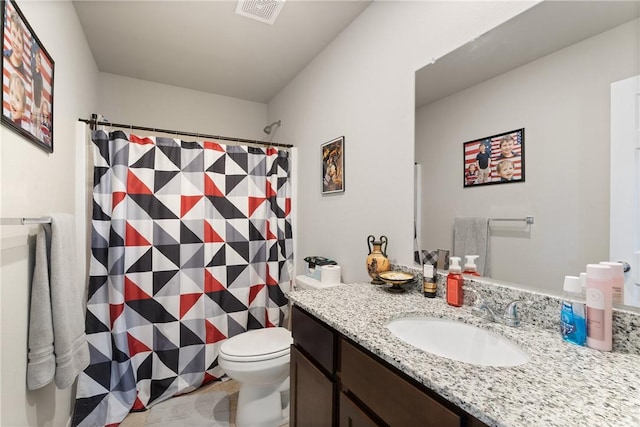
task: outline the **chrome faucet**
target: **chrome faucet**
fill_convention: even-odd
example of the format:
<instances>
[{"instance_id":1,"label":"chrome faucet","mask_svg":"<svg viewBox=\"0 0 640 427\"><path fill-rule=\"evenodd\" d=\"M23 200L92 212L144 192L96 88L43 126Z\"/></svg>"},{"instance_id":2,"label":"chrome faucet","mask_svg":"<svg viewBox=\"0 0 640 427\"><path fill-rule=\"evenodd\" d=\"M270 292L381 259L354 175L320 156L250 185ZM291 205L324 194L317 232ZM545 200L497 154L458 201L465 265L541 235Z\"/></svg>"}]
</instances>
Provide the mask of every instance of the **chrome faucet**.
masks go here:
<instances>
[{"instance_id":1,"label":"chrome faucet","mask_svg":"<svg viewBox=\"0 0 640 427\"><path fill-rule=\"evenodd\" d=\"M506 306L505 311L503 315L503 323L507 326L516 327L520 325L520 320L517 308L519 304L525 304L530 305L532 301L526 300L519 299L512 301Z\"/></svg>"},{"instance_id":2,"label":"chrome faucet","mask_svg":"<svg viewBox=\"0 0 640 427\"><path fill-rule=\"evenodd\" d=\"M477 290L471 287L467 286L463 286L464 291L471 291L475 297L474 300L474 304L472 308L472 314L485 320L492 322L496 321L497 317L493 309L486 303Z\"/></svg>"},{"instance_id":3,"label":"chrome faucet","mask_svg":"<svg viewBox=\"0 0 640 427\"><path fill-rule=\"evenodd\" d=\"M489 304L482 298L477 290L468 286L463 286L464 291L471 291L475 296L472 310L472 314L490 322L494 322L501 323L507 326L516 327L520 325L520 319L517 308L521 304L531 304L531 301L520 299L514 300L508 303L502 316L497 315L495 310L491 308Z\"/></svg>"}]
</instances>

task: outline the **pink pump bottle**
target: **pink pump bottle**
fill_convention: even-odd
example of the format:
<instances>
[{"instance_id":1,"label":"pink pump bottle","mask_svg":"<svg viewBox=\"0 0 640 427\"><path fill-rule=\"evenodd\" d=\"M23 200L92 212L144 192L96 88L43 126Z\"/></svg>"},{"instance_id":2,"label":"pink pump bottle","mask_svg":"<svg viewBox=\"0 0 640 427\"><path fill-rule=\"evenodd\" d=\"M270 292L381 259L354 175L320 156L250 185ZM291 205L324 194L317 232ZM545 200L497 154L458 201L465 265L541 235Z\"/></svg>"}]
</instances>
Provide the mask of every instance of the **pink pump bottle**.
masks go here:
<instances>
[{"instance_id":1,"label":"pink pump bottle","mask_svg":"<svg viewBox=\"0 0 640 427\"><path fill-rule=\"evenodd\" d=\"M478 255L467 255L465 256L466 260L464 267L463 274L471 275L476 276L480 276L480 275L477 271L477 267L475 263L475 260L480 256Z\"/></svg>"},{"instance_id":2,"label":"pink pump bottle","mask_svg":"<svg viewBox=\"0 0 640 427\"><path fill-rule=\"evenodd\" d=\"M456 307L461 307L463 304L463 289L464 279L461 273L461 268L459 264L461 258L457 257L451 257L450 259L451 263L446 281L446 300L449 305Z\"/></svg>"},{"instance_id":3,"label":"pink pump bottle","mask_svg":"<svg viewBox=\"0 0 640 427\"><path fill-rule=\"evenodd\" d=\"M624 276L623 265L618 262L608 262L600 262L601 265L605 265L610 267L611 271L612 289L612 300L614 304L623 304L624 300L624 284L625 280Z\"/></svg>"},{"instance_id":4,"label":"pink pump bottle","mask_svg":"<svg viewBox=\"0 0 640 427\"><path fill-rule=\"evenodd\" d=\"M587 346L591 348L603 351L612 351L612 279L610 267L598 264L588 264L586 278L587 334Z\"/></svg>"}]
</instances>

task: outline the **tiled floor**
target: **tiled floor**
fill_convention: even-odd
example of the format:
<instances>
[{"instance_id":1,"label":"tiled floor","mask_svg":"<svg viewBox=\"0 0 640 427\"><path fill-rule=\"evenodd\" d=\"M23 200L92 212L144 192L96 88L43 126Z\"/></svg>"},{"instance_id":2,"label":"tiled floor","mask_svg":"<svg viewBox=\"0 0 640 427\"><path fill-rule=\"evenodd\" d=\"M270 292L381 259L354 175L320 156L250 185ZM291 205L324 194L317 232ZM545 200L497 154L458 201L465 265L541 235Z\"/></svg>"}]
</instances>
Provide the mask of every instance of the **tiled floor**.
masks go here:
<instances>
[{"instance_id":1,"label":"tiled floor","mask_svg":"<svg viewBox=\"0 0 640 427\"><path fill-rule=\"evenodd\" d=\"M238 398L239 383L238 382L231 380L226 381L217 381L202 387L192 393L199 393L211 391L224 391L229 395L230 423L230 427L235 427L235 416ZM138 412L130 413L120 425L120 427L144 427L149 410L142 412Z\"/></svg>"}]
</instances>

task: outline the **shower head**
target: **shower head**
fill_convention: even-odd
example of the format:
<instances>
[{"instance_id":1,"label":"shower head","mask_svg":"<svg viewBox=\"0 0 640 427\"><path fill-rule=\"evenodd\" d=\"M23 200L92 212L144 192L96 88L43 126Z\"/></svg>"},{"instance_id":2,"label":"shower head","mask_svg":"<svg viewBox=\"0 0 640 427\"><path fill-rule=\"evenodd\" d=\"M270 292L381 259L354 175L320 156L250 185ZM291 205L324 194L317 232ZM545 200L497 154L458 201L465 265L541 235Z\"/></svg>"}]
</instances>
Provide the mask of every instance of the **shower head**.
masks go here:
<instances>
[{"instance_id":1,"label":"shower head","mask_svg":"<svg viewBox=\"0 0 640 427\"><path fill-rule=\"evenodd\" d=\"M273 128L273 126L279 126L281 125L281 121L279 120L275 122L274 122L269 125L266 126L263 130L266 134L270 134Z\"/></svg>"}]
</instances>

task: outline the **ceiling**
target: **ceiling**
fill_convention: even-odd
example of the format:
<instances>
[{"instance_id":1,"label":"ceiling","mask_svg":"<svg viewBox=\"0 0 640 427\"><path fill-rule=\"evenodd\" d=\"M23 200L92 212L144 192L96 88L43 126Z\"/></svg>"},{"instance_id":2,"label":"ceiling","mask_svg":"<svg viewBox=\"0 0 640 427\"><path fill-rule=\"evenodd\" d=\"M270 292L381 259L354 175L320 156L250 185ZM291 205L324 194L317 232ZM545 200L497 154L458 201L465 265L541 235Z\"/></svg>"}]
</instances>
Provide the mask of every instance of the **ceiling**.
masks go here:
<instances>
[{"instance_id":1,"label":"ceiling","mask_svg":"<svg viewBox=\"0 0 640 427\"><path fill-rule=\"evenodd\" d=\"M370 4L372 0L286 0L273 26L268 24L235 14L237 1L223 0L195 1L146 1L73 1L74 5L99 71L154 82L263 103L267 103Z\"/></svg>"},{"instance_id":2,"label":"ceiling","mask_svg":"<svg viewBox=\"0 0 640 427\"><path fill-rule=\"evenodd\" d=\"M417 71L416 76L416 109L423 106L523 65L549 54L637 18L640 16L640 1L606 1L544 1L529 9L505 23Z\"/></svg>"}]
</instances>

